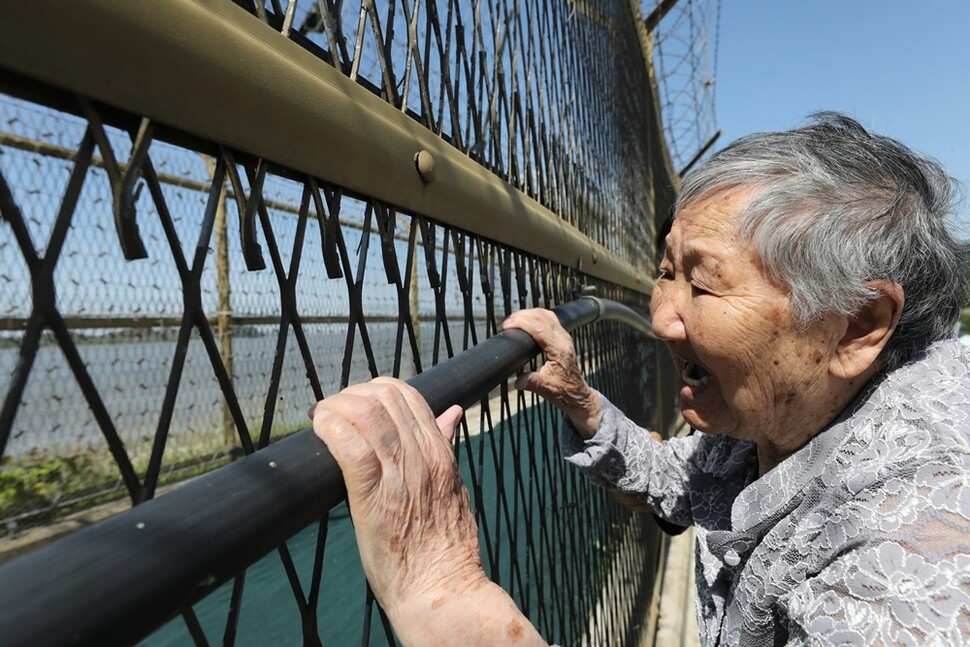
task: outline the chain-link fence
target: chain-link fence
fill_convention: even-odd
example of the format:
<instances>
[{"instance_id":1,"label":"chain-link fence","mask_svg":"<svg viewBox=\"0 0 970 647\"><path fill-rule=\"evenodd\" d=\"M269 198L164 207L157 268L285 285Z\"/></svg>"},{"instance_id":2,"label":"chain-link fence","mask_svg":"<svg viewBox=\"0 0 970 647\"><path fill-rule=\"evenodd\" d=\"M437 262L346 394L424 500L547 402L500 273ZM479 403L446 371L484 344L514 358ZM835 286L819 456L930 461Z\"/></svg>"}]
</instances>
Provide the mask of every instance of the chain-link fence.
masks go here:
<instances>
[{"instance_id":1,"label":"chain-link fence","mask_svg":"<svg viewBox=\"0 0 970 647\"><path fill-rule=\"evenodd\" d=\"M153 498L161 486L212 469L305 426L308 405L344 386L381 374L411 376L492 335L514 309L559 304L588 289L646 312L658 220L667 214L675 181L665 163L656 96L646 62L647 36L635 3L442 0L396 3L270 0L264 4L185 0L157 10L184 28L169 47L159 48L159 16L139 18L93 1L36 7L3 10L6 49L0 60L0 281L0 531L8 556L60 532L66 515L124 495L134 504ZM651 521L626 514L557 460L556 414L533 399L502 390L468 413L456 448L476 510L490 576L505 586L546 637L564 644L627 644L644 629L659 540ZM438 172L416 160L421 186L444 182L452 165L472 164L530 210L551 213L593 252L564 250L533 234L507 229L498 205L494 222L463 217L481 204L426 205L391 178L363 171L382 162L363 142L358 149L329 140L305 143L291 111L251 113L221 85L209 99L194 101L144 65L161 66L229 20L256 35L245 51L275 47L312 76L336 73L353 83L361 111L389 107L454 151L434 156ZM345 510L338 509L149 638L150 644L264 643L349 644L372 631L391 633L363 586ZM652 345L618 324L598 323L576 335L581 359L594 385L643 423L666 421ZM248 76L199 44L194 67L173 74L193 78L200 96L227 77ZM124 60L87 78L57 77L72 64L97 65L98 28L125 38L109 48ZM142 83L159 88L156 108L133 111L123 93ZM91 25L81 50L71 51L70 35L81 17ZM198 132L195 115L201 114L233 134ZM602 268L609 262L631 271L630 280L613 281ZM275 150L307 150L305 161L273 157ZM27 51L26 40L47 42L43 61ZM286 141L258 139L263 127L276 129ZM335 175L314 172L320 157Z\"/></svg>"}]
</instances>

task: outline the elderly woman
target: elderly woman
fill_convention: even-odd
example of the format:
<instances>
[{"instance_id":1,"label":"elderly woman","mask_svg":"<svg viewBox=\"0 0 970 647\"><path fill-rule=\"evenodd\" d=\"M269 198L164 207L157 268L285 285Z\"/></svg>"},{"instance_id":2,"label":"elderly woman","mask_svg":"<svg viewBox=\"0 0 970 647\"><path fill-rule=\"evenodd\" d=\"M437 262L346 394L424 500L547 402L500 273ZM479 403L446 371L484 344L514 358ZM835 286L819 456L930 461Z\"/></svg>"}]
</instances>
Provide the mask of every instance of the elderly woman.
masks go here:
<instances>
[{"instance_id":1,"label":"elderly woman","mask_svg":"<svg viewBox=\"0 0 970 647\"><path fill-rule=\"evenodd\" d=\"M651 302L654 331L666 344L680 375L680 411L697 434L658 442L587 385L576 366L571 339L547 310L516 312L504 325L529 331L548 356L541 370L521 376L517 385L546 397L566 414L563 445L566 458L600 484L638 496L669 523L695 527L697 608L702 641L706 645L839 644L952 645L970 642L970 359L953 336L959 310L965 302L964 254L945 227L951 204L951 181L938 165L840 115L823 114L803 129L745 137L714 156L684 181ZM343 468L365 571L405 645L545 645L505 593L486 578L480 564L475 525L447 441L461 412L453 408L436 422L420 396L401 382L380 379L325 400L315 408L314 427Z\"/></svg>"}]
</instances>

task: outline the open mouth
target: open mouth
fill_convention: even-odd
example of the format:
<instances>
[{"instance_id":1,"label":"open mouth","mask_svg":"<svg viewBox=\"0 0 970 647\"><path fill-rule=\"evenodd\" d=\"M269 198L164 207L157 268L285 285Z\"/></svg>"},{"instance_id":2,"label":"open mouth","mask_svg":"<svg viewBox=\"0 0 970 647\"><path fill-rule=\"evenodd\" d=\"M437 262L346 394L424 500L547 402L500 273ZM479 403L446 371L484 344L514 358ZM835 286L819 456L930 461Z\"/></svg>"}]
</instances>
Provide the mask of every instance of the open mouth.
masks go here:
<instances>
[{"instance_id":1,"label":"open mouth","mask_svg":"<svg viewBox=\"0 0 970 647\"><path fill-rule=\"evenodd\" d=\"M697 364L688 362L683 369L681 373L681 377L686 384L695 388L709 384L711 380L711 375L703 368Z\"/></svg>"}]
</instances>

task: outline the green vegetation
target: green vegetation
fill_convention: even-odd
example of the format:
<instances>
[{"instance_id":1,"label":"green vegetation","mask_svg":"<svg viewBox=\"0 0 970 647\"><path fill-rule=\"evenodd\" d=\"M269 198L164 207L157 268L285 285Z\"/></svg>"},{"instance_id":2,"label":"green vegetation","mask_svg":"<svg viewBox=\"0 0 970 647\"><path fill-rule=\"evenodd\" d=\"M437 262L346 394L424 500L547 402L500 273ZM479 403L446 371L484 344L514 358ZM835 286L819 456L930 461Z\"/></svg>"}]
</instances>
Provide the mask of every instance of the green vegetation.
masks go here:
<instances>
[{"instance_id":1,"label":"green vegetation","mask_svg":"<svg viewBox=\"0 0 970 647\"><path fill-rule=\"evenodd\" d=\"M5 458L0 466L0 520L21 517L8 527L0 525L0 538L12 531L49 522L73 513L94 507L101 504L128 497L128 493L110 456L88 453L62 457L46 457L36 454L16 460ZM159 479L160 486L184 480L218 468L232 460L227 453L201 456L166 467Z\"/></svg>"},{"instance_id":2,"label":"green vegetation","mask_svg":"<svg viewBox=\"0 0 970 647\"><path fill-rule=\"evenodd\" d=\"M27 512L37 511L39 517L47 517L44 511L55 508L59 502L77 498L84 495L111 488L118 477L105 469L110 466L98 465L92 454L81 454L65 457L45 457L36 452L16 460L5 456L0 467L0 518L7 518ZM0 528L0 535L5 532L5 528Z\"/></svg>"},{"instance_id":3,"label":"green vegetation","mask_svg":"<svg viewBox=\"0 0 970 647\"><path fill-rule=\"evenodd\" d=\"M68 515L111 501L126 498L128 494L112 456L105 451L81 451L63 456L53 456L36 450L15 459L7 455L0 460L0 520L8 520L7 524L0 524L0 538L23 528L45 524ZM222 431L181 435L177 443L170 443L159 479L159 486L173 484L211 471L232 461L236 454L228 451L222 443ZM273 427L272 440L277 440L304 428L304 424L281 424ZM147 468L149 446L131 458L137 474L142 479Z\"/></svg>"}]
</instances>

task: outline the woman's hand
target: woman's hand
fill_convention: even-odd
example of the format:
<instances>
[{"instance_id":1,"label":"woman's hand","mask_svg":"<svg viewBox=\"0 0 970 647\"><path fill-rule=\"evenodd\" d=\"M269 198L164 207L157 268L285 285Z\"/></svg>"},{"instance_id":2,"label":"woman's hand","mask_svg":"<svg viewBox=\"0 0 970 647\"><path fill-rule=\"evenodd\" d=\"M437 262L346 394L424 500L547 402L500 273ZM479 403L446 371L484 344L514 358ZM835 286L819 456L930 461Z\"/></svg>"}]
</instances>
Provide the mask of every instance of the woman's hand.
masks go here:
<instances>
[{"instance_id":1,"label":"woman's hand","mask_svg":"<svg viewBox=\"0 0 970 647\"><path fill-rule=\"evenodd\" d=\"M450 445L462 411L456 404L436 421L422 395L405 383L391 378L377 378L369 383L352 386L320 402L310 410L314 431L326 444L342 470L363 567L378 602L385 609L403 645L488 645L499 644L546 645L505 592L486 577L481 565L477 529Z\"/></svg>"},{"instance_id":2,"label":"woman's hand","mask_svg":"<svg viewBox=\"0 0 970 647\"><path fill-rule=\"evenodd\" d=\"M450 444L461 410L457 405L442 415L440 426L420 394L407 384L390 378L378 378L369 383L355 385L316 404L311 411L314 431L327 445L342 470L364 569L379 602L390 613L404 598L442 587L456 592L482 584L486 579L480 563L477 530Z\"/></svg>"},{"instance_id":3,"label":"woman's hand","mask_svg":"<svg viewBox=\"0 0 970 647\"><path fill-rule=\"evenodd\" d=\"M516 388L534 392L553 404L567 414L582 438L592 438L598 426L601 405L599 397L587 384L578 366L571 336L560 324L553 311L542 309L528 309L515 312L502 323L502 329L518 328L528 333L545 353L546 361L538 371L524 373L515 381Z\"/></svg>"}]
</instances>

